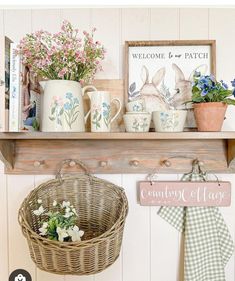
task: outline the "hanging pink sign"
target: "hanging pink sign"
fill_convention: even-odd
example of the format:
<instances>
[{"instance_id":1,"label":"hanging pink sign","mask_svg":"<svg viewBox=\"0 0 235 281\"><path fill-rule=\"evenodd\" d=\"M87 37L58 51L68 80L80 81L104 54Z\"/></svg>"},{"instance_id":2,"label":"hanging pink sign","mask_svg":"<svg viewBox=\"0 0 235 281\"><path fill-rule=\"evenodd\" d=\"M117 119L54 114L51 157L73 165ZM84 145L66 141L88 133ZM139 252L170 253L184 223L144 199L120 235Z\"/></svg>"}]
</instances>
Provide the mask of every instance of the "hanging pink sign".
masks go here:
<instances>
[{"instance_id":1,"label":"hanging pink sign","mask_svg":"<svg viewBox=\"0 0 235 281\"><path fill-rule=\"evenodd\" d=\"M231 202L231 182L185 182L177 181L178 182L171 181L141 181L139 187L139 200L141 205L146 206L212 206L230 206Z\"/></svg>"}]
</instances>

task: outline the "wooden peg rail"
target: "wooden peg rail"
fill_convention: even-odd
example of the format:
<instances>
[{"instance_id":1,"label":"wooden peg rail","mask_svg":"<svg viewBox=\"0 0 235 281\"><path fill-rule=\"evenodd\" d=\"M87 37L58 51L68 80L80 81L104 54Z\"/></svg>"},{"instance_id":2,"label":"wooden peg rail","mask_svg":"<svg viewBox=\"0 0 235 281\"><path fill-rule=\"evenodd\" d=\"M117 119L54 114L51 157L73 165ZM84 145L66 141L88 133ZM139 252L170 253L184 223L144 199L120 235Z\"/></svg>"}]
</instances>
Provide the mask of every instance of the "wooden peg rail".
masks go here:
<instances>
[{"instance_id":1,"label":"wooden peg rail","mask_svg":"<svg viewBox=\"0 0 235 281\"><path fill-rule=\"evenodd\" d=\"M0 133L0 158L5 164L5 172L8 174L55 174L59 163L65 159L78 159L84 162L89 169L91 173L152 173L155 168L160 173L179 173L189 171L193 160L196 158L203 162L205 169L212 172L235 173L235 132L210 132L155 133L153 132L147 133L39 133ZM68 167L69 172L77 172L77 167ZM170 165L162 165L165 160L170 161Z\"/></svg>"}]
</instances>

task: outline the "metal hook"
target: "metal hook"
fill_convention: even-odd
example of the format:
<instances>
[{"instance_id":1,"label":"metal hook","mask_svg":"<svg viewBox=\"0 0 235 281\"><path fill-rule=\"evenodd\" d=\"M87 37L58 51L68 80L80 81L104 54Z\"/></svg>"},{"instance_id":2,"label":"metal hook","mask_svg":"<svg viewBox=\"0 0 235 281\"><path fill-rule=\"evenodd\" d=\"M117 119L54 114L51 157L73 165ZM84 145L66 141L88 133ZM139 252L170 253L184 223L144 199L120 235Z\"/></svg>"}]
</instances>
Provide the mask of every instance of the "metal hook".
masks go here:
<instances>
[{"instance_id":1,"label":"metal hook","mask_svg":"<svg viewBox=\"0 0 235 281\"><path fill-rule=\"evenodd\" d=\"M157 170L155 167L152 171L152 173L148 174L146 178L148 182L149 180L150 182L150 184L153 185L153 181L157 179L158 176L157 173L158 175Z\"/></svg>"}]
</instances>

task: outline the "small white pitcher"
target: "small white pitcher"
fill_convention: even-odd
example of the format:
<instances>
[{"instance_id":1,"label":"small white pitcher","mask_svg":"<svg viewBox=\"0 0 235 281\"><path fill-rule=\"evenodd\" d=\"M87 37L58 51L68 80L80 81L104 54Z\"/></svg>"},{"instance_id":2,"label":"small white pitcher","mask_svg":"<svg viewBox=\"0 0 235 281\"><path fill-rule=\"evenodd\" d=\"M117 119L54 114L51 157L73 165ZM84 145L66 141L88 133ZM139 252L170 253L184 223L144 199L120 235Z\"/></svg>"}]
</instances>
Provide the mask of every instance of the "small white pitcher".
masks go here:
<instances>
[{"instance_id":1,"label":"small white pitcher","mask_svg":"<svg viewBox=\"0 0 235 281\"><path fill-rule=\"evenodd\" d=\"M114 99L110 100L110 95L108 91L94 91L90 92L86 92L89 97L91 101L90 114L91 112L91 132L110 132L111 130L111 123L116 119L119 114L121 110L122 104L119 98L112 98ZM118 110L116 114L112 117L111 116L111 105L114 101L118 103ZM86 88L83 89L86 91Z\"/></svg>"}]
</instances>

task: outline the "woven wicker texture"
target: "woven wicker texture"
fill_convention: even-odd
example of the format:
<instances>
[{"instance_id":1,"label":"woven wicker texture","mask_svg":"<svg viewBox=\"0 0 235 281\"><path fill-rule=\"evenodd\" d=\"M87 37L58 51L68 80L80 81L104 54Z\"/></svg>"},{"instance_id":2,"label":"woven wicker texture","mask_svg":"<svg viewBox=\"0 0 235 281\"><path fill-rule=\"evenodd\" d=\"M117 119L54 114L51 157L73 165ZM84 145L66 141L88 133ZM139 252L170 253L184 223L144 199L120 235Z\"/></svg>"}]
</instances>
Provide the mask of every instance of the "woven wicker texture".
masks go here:
<instances>
[{"instance_id":1,"label":"woven wicker texture","mask_svg":"<svg viewBox=\"0 0 235 281\"><path fill-rule=\"evenodd\" d=\"M27 240L31 257L37 267L45 271L60 274L88 275L97 273L102 271L112 264L119 256L125 221L128 211L128 202L123 189L111 183L88 174L87 170L82 163L76 160L75 162L81 166L86 170L86 174L70 176L61 176L61 167L56 179L48 181L40 185L35 189L26 197L21 206L19 212L19 221L23 233ZM40 217L34 215L33 210L37 209L37 201L39 198L43 200L43 206L49 209L55 209L52 205L54 200L61 203L63 200L70 201L75 207L79 213L77 224L85 232L81 242L65 242L53 241L39 235L37 230L40 226ZM70 160L64 160L61 166L68 164Z\"/></svg>"}]
</instances>

